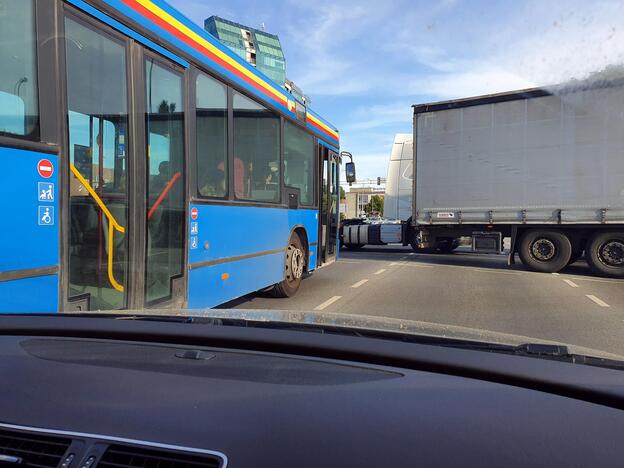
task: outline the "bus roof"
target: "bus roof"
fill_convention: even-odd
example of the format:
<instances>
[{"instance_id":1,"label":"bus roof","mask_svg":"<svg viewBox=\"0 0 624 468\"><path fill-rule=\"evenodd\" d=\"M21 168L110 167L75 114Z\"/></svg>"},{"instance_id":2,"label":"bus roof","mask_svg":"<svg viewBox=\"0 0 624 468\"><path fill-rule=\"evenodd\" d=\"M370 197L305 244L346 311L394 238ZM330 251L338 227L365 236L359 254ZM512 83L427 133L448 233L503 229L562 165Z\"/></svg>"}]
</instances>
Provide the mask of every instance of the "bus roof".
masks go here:
<instances>
[{"instance_id":1,"label":"bus roof","mask_svg":"<svg viewBox=\"0 0 624 468\"><path fill-rule=\"evenodd\" d=\"M294 97L279 85L244 60L213 36L163 0L94 0L99 4L107 6L106 10L122 15L148 32L161 45L174 47L204 66L255 96L268 103L286 116L297 119L297 103ZM306 109L305 122L306 126L320 137L338 148L339 143L339 133L337 128L311 110ZM85 6L84 0L66 0L81 8Z\"/></svg>"}]
</instances>

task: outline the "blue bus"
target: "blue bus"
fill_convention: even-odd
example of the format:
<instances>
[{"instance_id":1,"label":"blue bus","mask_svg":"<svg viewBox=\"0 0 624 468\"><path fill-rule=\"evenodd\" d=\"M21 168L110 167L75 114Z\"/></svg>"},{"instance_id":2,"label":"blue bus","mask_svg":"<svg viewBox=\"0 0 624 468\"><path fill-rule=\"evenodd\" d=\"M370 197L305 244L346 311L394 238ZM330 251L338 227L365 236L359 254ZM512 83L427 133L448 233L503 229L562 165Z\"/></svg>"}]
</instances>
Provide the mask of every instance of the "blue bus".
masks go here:
<instances>
[{"instance_id":1,"label":"blue bus","mask_svg":"<svg viewBox=\"0 0 624 468\"><path fill-rule=\"evenodd\" d=\"M0 241L0 312L59 312L176 307L209 308L254 291L270 288L275 296L293 296L305 274L334 261L338 251L340 140L337 129L162 0L0 0Z\"/></svg>"}]
</instances>

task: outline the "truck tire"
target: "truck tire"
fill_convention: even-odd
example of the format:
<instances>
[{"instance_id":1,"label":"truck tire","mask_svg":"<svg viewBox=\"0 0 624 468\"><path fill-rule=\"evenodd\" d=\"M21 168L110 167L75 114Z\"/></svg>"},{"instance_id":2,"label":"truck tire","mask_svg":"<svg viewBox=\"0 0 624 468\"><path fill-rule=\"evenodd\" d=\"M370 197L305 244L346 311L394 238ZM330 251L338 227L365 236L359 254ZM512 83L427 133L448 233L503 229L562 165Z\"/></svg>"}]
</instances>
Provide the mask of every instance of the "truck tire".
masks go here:
<instances>
[{"instance_id":1,"label":"truck tire","mask_svg":"<svg viewBox=\"0 0 624 468\"><path fill-rule=\"evenodd\" d=\"M593 235L589 240L585 250L586 255L586 259L592 271L599 275L620 278L624 278L624 232L600 232Z\"/></svg>"},{"instance_id":2,"label":"truck tire","mask_svg":"<svg viewBox=\"0 0 624 468\"><path fill-rule=\"evenodd\" d=\"M299 288L306 266L306 255L304 251L303 244L299 236L294 232L289 241L285 256L284 273L284 278L281 282L274 285L270 292L271 295L278 298L286 298L294 296Z\"/></svg>"},{"instance_id":3,"label":"truck tire","mask_svg":"<svg viewBox=\"0 0 624 468\"><path fill-rule=\"evenodd\" d=\"M572 247L570 239L563 233L556 231L531 230L524 234L520 240L518 248L518 252L521 260L526 267L534 271L549 273L557 272L567 266L572 254Z\"/></svg>"}]
</instances>

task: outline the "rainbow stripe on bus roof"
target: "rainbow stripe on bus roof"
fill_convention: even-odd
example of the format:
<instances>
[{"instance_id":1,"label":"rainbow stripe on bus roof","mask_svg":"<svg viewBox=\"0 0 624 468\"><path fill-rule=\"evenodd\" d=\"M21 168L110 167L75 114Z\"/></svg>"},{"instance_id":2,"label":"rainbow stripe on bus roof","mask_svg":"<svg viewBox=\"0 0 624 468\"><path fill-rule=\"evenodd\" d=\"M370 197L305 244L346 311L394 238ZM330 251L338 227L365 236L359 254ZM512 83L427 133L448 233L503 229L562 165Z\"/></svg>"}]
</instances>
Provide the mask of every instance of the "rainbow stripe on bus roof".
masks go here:
<instances>
[{"instance_id":1,"label":"rainbow stripe on bus roof","mask_svg":"<svg viewBox=\"0 0 624 468\"><path fill-rule=\"evenodd\" d=\"M127 16L170 42L253 93L270 102L290 117L296 117L294 101L288 93L221 43L215 38L162 0L102 0ZM340 143L338 130L316 114L307 110L306 123L308 127L336 146Z\"/></svg>"}]
</instances>

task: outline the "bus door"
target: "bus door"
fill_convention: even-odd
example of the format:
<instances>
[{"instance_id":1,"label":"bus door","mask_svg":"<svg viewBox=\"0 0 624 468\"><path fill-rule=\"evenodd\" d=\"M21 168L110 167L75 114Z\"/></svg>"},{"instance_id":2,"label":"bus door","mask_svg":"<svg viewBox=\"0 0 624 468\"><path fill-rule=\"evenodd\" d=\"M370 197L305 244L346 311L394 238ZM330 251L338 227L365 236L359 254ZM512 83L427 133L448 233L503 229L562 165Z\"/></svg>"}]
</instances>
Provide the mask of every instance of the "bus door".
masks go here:
<instances>
[{"instance_id":1,"label":"bus door","mask_svg":"<svg viewBox=\"0 0 624 468\"><path fill-rule=\"evenodd\" d=\"M321 183L320 198L319 243L320 252L319 257L321 265L333 262L336 258L338 226L339 226L339 190L338 186L339 168L338 155L334 152L323 146L319 146L320 150L320 179Z\"/></svg>"},{"instance_id":2,"label":"bus door","mask_svg":"<svg viewBox=\"0 0 624 468\"><path fill-rule=\"evenodd\" d=\"M67 238L64 272L66 296L65 311L105 310L181 304L184 298L183 276L184 248L184 138L182 73L164 61L153 57L132 41L78 15L68 14L64 19L68 135L66 157L68 179L65 230ZM130 68L135 76L144 76L133 84L128 81ZM130 102L134 102L133 109L145 112L130 111Z\"/></svg>"}]
</instances>

